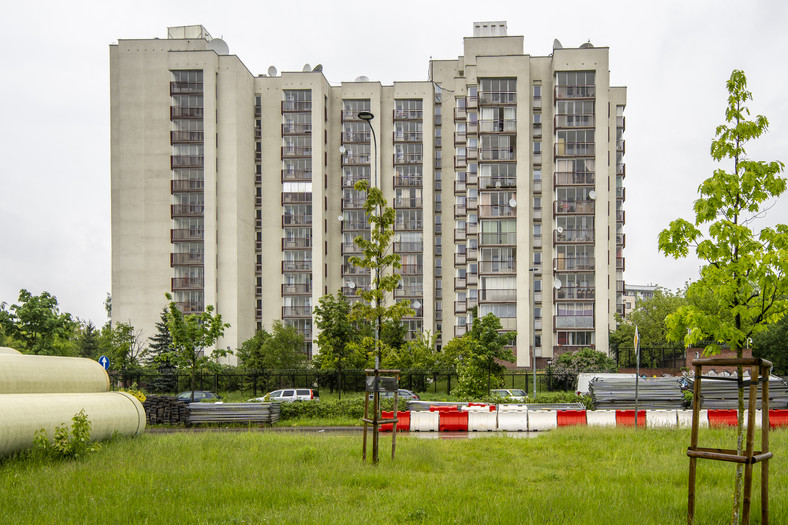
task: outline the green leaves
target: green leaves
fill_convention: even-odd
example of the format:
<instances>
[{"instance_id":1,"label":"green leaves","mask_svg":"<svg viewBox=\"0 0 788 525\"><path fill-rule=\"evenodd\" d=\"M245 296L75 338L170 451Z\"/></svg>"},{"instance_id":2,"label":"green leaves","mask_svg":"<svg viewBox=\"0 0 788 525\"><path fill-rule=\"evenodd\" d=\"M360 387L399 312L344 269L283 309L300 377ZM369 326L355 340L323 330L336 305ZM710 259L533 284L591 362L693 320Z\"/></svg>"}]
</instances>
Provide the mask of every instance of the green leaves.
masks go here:
<instances>
[{"instance_id":1,"label":"green leaves","mask_svg":"<svg viewBox=\"0 0 788 525\"><path fill-rule=\"evenodd\" d=\"M691 304L681 307L667 318L668 338L690 345L709 340L705 352L709 354L717 353L723 343L740 350L748 338L784 315L788 308L788 228L781 224L774 229L766 228L756 233L752 225L765 214L760 208L767 201L778 198L786 189L786 179L780 175L785 168L781 161L765 162L746 159L746 142L762 135L768 128L768 120L760 115L748 121L750 113L745 104L753 97L746 87L744 72L734 70L727 84L729 95L725 115L726 123L717 127L716 136L711 145L711 157L718 161L729 159L733 161L733 171L718 169L698 188L699 198L694 202L695 225L683 219L674 220L659 236L659 249L665 254L676 258L688 256L690 246L694 246L697 257L705 263L700 272L700 279L690 284L686 292ZM708 299L711 291L715 309L699 307L691 301L704 297ZM704 236L697 226L708 224L708 234Z\"/></svg>"}]
</instances>

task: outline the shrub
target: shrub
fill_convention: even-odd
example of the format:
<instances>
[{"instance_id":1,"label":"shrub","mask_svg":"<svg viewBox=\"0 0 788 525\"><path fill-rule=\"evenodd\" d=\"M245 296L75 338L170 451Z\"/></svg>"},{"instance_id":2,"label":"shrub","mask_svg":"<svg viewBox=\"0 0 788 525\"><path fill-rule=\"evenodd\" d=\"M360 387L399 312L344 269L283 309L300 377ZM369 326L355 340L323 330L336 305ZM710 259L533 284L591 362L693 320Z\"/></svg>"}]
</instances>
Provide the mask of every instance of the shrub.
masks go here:
<instances>
[{"instance_id":1,"label":"shrub","mask_svg":"<svg viewBox=\"0 0 788 525\"><path fill-rule=\"evenodd\" d=\"M90 441L91 424L83 409L73 417L71 431L66 424L56 427L54 438L50 441L45 429L41 429L35 433L34 440L35 447L44 457L55 460L66 459L75 459L86 455L99 449L100 445Z\"/></svg>"}]
</instances>

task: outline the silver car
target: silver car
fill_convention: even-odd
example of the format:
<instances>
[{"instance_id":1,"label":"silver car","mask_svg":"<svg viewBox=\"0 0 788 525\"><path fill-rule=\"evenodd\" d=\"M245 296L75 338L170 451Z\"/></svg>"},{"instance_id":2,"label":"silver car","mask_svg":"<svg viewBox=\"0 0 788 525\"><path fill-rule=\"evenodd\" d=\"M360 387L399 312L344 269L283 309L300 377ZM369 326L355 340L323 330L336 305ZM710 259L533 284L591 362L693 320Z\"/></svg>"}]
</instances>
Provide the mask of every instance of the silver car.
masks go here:
<instances>
[{"instance_id":1,"label":"silver car","mask_svg":"<svg viewBox=\"0 0 788 525\"><path fill-rule=\"evenodd\" d=\"M520 389L493 389L489 392L491 396L495 396L507 399L513 401L526 401L527 394L524 390Z\"/></svg>"}]
</instances>

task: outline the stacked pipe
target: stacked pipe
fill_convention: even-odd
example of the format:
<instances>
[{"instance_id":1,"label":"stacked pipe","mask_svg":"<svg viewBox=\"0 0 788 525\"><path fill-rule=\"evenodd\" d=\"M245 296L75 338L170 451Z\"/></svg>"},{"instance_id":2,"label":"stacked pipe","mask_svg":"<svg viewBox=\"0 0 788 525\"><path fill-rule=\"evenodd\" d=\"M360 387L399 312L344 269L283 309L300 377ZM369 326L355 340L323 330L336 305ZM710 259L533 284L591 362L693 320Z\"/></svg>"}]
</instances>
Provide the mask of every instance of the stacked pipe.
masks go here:
<instances>
[{"instance_id":1,"label":"stacked pipe","mask_svg":"<svg viewBox=\"0 0 788 525\"><path fill-rule=\"evenodd\" d=\"M96 440L109 439L115 432L124 435L137 435L143 433L145 426L145 412L139 401L132 395L122 392L110 392L109 379L105 371L97 362L82 358L28 355L23 355L12 349L3 348L0 352L0 457L31 447L36 432L43 429L51 439L57 426L71 426L73 416L84 410L91 425L91 439Z\"/></svg>"},{"instance_id":2,"label":"stacked pipe","mask_svg":"<svg viewBox=\"0 0 788 525\"><path fill-rule=\"evenodd\" d=\"M738 405L738 382L733 375L730 379L702 379L702 394L701 407L709 409L736 409ZM776 376L769 376L769 407L775 409L783 409L788 408L788 384L782 379ZM756 402L756 408L760 409L762 400L762 389L758 387ZM749 383L746 383L744 391L744 404L748 406L749 394ZM694 380L690 379L690 388L694 387ZM749 380L749 374L745 374L745 382Z\"/></svg>"},{"instance_id":3,"label":"stacked pipe","mask_svg":"<svg viewBox=\"0 0 788 525\"><path fill-rule=\"evenodd\" d=\"M159 395L150 394L146 396L145 400L142 404L145 411L147 424L189 424L189 406L185 401L179 400L175 396Z\"/></svg>"},{"instance_id":4,"label":"stacked pipe","mask_svg":"<svg viewBox=\"0 0 788 525\"><path fill-rule=\"evenodd\" d=\"M630 378L594 378L589 384L589 392L596 408L600 409L635 410L636 379ZM637 381L638 408L660 410L665 409L682 409L684 402L684 396L680 387L679 378L642 378Z\"/></svg>"}]
</instances>

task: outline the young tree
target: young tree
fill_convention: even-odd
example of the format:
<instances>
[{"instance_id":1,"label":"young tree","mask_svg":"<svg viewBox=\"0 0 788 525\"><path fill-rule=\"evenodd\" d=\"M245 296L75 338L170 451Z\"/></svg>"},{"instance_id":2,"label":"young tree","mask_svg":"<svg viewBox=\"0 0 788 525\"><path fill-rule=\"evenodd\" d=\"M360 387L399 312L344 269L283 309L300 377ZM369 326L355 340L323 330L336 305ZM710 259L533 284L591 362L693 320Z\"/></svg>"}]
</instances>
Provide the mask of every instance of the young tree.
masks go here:
<instances>
[{"instance_id":1,"label":"young tree","mask_svg":"<svg viewBox=\"0 0 788 525\"><path fill-rule=\"evenodd\" d=\"M557 381L566 383L572 382L576 388L578 374L584 372L617 372L618 368L615 361L604 353L588 348L584 348L575 352L568 352L560 355L553 366L549 366L549 372Z\"/></svg>"},{"instance_id":2,"label":"young tree","mask_svg":"<svg viewBox=\"0 0 788 525\"><path fill-rule=\"evenodd\" d=\"M159 362L166 361L166 354L172 349L172 338L167 324L168 320L167 315L167 309L165 306L160 315L160 319L155 325L156 329L156 333L149 338L149 344L148 346L150 355ZM157 358L162 355L162 359Z\"/></svg>"},{"instance_id":3,"label":"young tree","mask_svg":"<svg viewBox=\"0 0 788 525\"><path fill-rule=\"evenodd\" d=\"M371 226L371 235L369 241L360 235L354 239L355 244L362 249L363 257L353 256L349 260L352 265L370 269L374 276L370 290L361 291L360 295L365 300L354 303L351 310L353 318L359 320L364 319L373 324L378 335L378 344L376 349L371 338L365 338L364 346L375 353L378 362L384 353L380 338L382 327L385 322L399 323L402 318L414 313L408 300L385 306L386 300L399 285L400 277L396 270L401 269L400 256L391 250L394 233L393 227L396 217L396 211L387 205L381 190L365 181L360 181L355 184L355 190L367 192L367 198L364 204L365 213Z\"/></svg>"},{"instance_id":4,"label":"young tree","mask_svg":"<svg viewBox=\"0 0 788 525\"><path fill-rule=\"evenodd\" d=\"M109 329L109 343L108 356L110 360L110 365L114 370L123 371L129 371L141 368L142 364L148 353L148 348L142 335L142 330L137 330L129 323L117 322L114 327Z\"/></svg>"},{"instance_id":5,"label":"young tree","mask_svg":"<svg viewBox=\"0 0 788 525\"><path fill-rule=\"evenodd\" d=\"M168 359L179 367L188 369L190 373L190 388L192 392L192 403L195 386L197 370L211 362L211 358L221 357L227 355L228 351L216 348L209 355L205 355L205 349L211 347L224 334L224 329L231 325L223 323L220 314L213 315L213 305L207 305L203 313L184 316L173 299L171 294L165 293L166 298L169 302L167 313L167 325L172 338L172 350L166 353Z\"/></svg>"},{"instance_id":6,"label":"young tree","mask_svg":"<svg viewBox=\"0 0 788 525\"><path fill-rule=\"evenodd\" d=\"M331 293L320 298L318 304L314 309L314 321L320 332L316 340L319 350L318 356L313 360L315 365L322 370L336 370L339 379L338 384L339 397L341 400L343 370L349 368L360 368L366 365L366 356L358 352L359 346L363 337L371 335L369 322L361 320L355 320L351 318L351 306L340 290L335 298Z\"/></svg>"},{"instance_id":7,"label":"young tree","mask_svg":"<svg viewBox=\"0 0 788 525\"><path fill-rule=\"evenodd\" d=\"M306 362L306 356L303 350L304 346L304 338L293 326L285 325L281 320L275 320L270 334L264 329L258 330L254 336L243 343L237 352L241 365L247 369L260 371L273 369L284 370L302 369Z\"/></svg>"},{"instance_id":8,"label":"young tree","mask_svg":"<svg viewBox=\"0 0 788 525\"><path fill-rule=\"evenodd\" d=\"M688 346L703 340L712 340L705 348L705 354L717 354L722 344L728 344L740 358L747 339L782 317L788 308L788 225L762 229L756 234L752 229L755 221L765 215L762 205L770 199L779 197L786 190L786 179L778 175L784 170L784 163L777 161L768 163L746 159L745 145L749 140L759 137L768 129L767 119L760 115L751 121L746 103L753 97L747 89L745 74L735 69L727 83L729 96L725 116L726 123L718 126L711 147L711 155L715 161L732 160L733 172L719 169L699 187L699 198L694 202L695 223L682 219L675 220L659 236L659 248L664 254L677 258L685 257L692 246L699 259L705 262L700 271L700 278L687 287L688 300L701 296L714 298L717 308L712 312L693 305L682 306L667 319L670 338ZM734 497L731 523L737 523L740 510L742 467L740 463L736 470ZM737 451L741 454L743 442L743 385L739 384ZM708 224L707 236L698 228Z\"/></svg>"},{"instance_id":9,"label":"young tree","mask_svg":"<svg viewBox=\"0 0 788 525\"><path fill-rule=\"evenodd\" d=\"M76 337L76 341L77 351L79 356L95 360L99 358L101 350L101 332L95 328L91 320L80 325Z\"/></svg>"}]
</instances>

